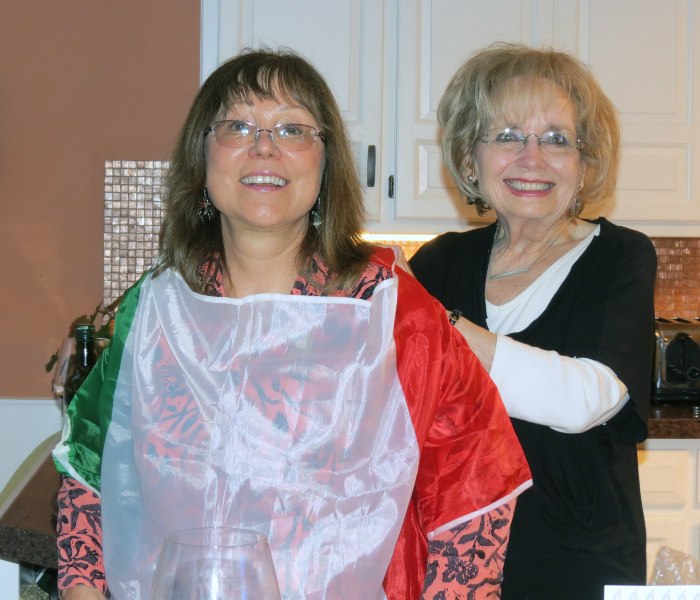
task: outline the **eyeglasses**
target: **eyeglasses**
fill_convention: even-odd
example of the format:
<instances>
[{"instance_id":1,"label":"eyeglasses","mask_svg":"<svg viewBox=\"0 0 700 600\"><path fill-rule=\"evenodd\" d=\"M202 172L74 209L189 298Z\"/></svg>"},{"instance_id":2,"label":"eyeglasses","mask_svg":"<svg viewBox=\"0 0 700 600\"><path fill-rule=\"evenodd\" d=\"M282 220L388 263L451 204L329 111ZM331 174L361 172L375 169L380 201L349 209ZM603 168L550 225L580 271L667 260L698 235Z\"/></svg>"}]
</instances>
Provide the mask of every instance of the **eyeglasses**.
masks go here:
<instances>
[{"instance_id":1,"label":"eyeglasses","mask_svg":"<svg viewBox=\"0 0 700 600\"><path fill-rule=\"evenodd\" d=\"M529 138L534 137L541 148L550 154L572 154L584 148L584 142L568 131L562 131L550 130L539 136L533 133L525 134L517 128L492 129L484 133L478 138L481 142L490 143L500 151L517 152L525 147Z\"/></svg>"},{"instance_id":2,"label":"eyeglasses","mask_svg":"<svg viewBox=\"0 0 700 600\"><path fill-rule=\"evenodd\" d=\"M217 143L223 146L231 148L240 148L254 144L259 138L261 132L268 132L272 141L278 148L294 152L308 149L319 139L325 142L325 135L312 126L293 123L284 123L278 124L269 129L259 128L252 123L241 120L221 120L213 123L205 129L204 136L213 131Z\"/></svg>"}]
</instances>

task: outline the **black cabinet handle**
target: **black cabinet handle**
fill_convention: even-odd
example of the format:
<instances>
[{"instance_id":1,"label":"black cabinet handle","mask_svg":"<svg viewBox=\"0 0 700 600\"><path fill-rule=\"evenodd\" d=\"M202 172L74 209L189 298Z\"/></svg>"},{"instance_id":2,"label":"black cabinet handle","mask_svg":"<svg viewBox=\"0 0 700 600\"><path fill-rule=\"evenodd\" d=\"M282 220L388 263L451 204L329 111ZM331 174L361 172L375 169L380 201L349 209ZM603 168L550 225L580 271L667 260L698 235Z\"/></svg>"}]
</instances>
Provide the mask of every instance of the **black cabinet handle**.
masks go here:
<instances>
[{"instance_id":1,"label":"black cabinet handle","mask_svg":"<svg viewBox=\"0 0 700 600\"><path fill-rule=\"evenodd\" d=\"M390 174L388 181L388 197L393 199L394 195L394 176Z\"/></svg>"},{"instance_id":2,"label":"black cabinet handle","mask_svg":"<svg viewBox=\"0 0 700 600\"><path fill-rule=\"evenodd\" d=\"M376 149L375 145L368 145L367 162L367 187L374 187L375 183L376 157Z\"/></svg>"}]
</instances>

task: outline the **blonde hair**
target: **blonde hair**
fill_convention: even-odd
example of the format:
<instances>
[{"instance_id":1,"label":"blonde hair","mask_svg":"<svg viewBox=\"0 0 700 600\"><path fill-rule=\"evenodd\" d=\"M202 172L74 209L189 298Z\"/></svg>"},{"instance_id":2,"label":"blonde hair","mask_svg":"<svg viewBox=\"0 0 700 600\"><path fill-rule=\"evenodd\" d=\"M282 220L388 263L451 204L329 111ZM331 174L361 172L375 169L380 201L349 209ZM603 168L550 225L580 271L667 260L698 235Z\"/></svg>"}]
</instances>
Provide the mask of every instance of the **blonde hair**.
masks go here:
<instances>
[{"instance_id":1,"label":"blonde hair","mask_svg":"<svg viewBox=\"0 0 700 600\"><path fill-rule=\"evenodd\" d=\"M580 155L587 167L577 203L577 215L587 206L601 202L611 195L615 187L620 130L614 106L602 90L588 67L571 55L549 49L537 49L518 44L497 43L473 54L458 70L450 81L438 107L438 121L443 130L442 143L443 158L460 192L471 203L475 204L480 215L489 208L475 180L468 179L474 170L474 163L479 136L484 133L493 119L500 116L505 102L513 97L509 86L518 80L517 92L531 98L541 87L541 80L548 80L560 87L573 104L575 112L576 134L585 143Z\"/></svg>"}]
</instances>

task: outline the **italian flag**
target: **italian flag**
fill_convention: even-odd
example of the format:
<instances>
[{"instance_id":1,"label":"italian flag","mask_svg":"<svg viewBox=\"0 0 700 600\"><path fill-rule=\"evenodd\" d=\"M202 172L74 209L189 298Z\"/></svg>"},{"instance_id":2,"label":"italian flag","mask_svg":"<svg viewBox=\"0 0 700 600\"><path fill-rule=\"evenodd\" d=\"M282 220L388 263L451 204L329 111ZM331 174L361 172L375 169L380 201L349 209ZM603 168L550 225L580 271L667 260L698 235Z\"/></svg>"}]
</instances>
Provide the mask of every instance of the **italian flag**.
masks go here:
<instances>
[{"instance_id":1,"label":"italian flag","mask_svg":"<svg viewBox=\"0 0 700 600\"><path fill-rule=\"evenodd\" d=\"M424 578L428 537L504 504L532 484L529 470L495 387L459 333L449 325L443 308L409 275L394 266L394 252L382 248L372 258L392 275L377 285L371 299L263 294L240 299L211 297L193 293L177 273L167 270L155 277L148 273L126 293L119 309L113 340L69 407L63 438L54 453L58 469L101 494L105 563L110 591L117 599L147 596L163 537L174 530L202 526L253 527L268 536L283 597L319 594L347 598L419 598Z\"/></svg>"}]
</instances>

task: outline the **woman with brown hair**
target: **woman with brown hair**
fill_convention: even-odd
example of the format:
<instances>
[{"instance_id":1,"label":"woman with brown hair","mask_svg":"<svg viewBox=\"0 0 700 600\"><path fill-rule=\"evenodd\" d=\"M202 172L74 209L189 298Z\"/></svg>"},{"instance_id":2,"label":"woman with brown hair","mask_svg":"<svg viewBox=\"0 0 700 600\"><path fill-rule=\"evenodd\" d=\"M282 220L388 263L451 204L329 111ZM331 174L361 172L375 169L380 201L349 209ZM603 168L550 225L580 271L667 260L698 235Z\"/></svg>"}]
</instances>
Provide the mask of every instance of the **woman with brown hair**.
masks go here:
<instances>
[{"instance_id":1,"label":"woman with brown hair","mask_svg":"<svg viewBox=\"0 0 700 600\"><path fill-rule=\"evenodd\" d=\"M146 599L163 538L174 530L208 526L255 528L268 538L283 598L386 598L483 597L498 590L514 500L530 483L529 471L496 390L440 306L397 263L392 250L374 248L361 241L362 195L344 126L332 94L319 74L301 58L288 52L249 51L223 64L205 81L182 130L170 169L166 216L161 230L161 262L126 293L120 305L113 340L70 406L63 439L53 455L64 477L59 500L59 570L64 599L101 598L107 590L118 600Z\"/></svg>"}]
</instances>

